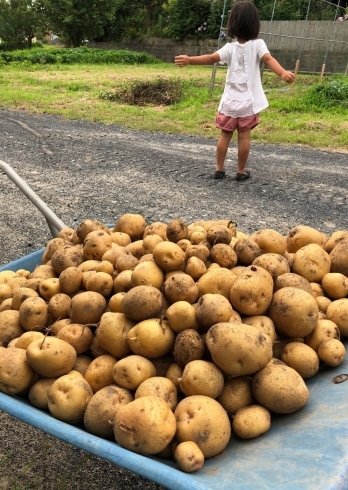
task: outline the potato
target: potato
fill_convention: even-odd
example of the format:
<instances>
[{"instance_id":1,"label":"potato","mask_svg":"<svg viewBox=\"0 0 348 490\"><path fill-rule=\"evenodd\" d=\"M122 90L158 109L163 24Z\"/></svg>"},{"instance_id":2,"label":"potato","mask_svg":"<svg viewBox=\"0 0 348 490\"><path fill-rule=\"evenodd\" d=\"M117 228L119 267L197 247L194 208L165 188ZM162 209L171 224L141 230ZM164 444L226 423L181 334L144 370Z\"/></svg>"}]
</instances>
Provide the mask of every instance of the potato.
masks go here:
<instances>
[{"instance_id":1,"label":"potato","mask_svg":"<svg viewBox=\"0 0 348 490\"><path fill-rule=\"evenodd\" d=\"M16 347L19 348L23 349L27 349L28 345L34 341L39 339L44 340L45 336L43 333L34 331L26 331L19 336L15 344Z\"/></svg>"},{"instance_id":2,"label":"potato","mask_svg":"<svg viewBox=\"0 0 348 490\"><path fill-rule=\"evenodd\" d=\"M204 462L204 454L194 442L190 441L186 441L177 445L174 452L174 459L178 465L179 469L185 472L190 473L194 472L198 470L203 466Z\"/></svg>"},{"instance_id":3,"label":"potato","mask_svg":"<svg viewBox=\"0 0 348 490\"><path fill-rule=\"evenodd\" d=\"M39 279L43 280L51 278L55 278L59 276L58 275L54 270L52 266L48 264L44 264L46 265L39 265L35 267L34 271L30 273L28 280Z\"/></svg>"},{"instance_id":4,"label":"potato","mask_svg":"<svg viewBox=\"0 0 348 490\"><path fill-rule=\"evenodd\" d=\"M312 291L312 295L316 298L319 296L325 296L325 292L321 285L318 283L314 282L310 282L310 284Z\"/></svg>"},{"instance_id":5,"label":"potato","mask_svg":"<svg viewBox=\"0 0 348 490\"><path fill-rule=\"evenodd\" d=\"M126 293L125 292L121 292L119 293L113 294L109 299L108 305L111 312L119 313L123 313L122 306L122 302L123 298Z\"/></svg>"},{"instance_id":6,"label":"potato","mask_svg":"<svg viewBox=\"0 0 348 490\"><path fill-rule=\"evenodd\" d=\"M340 241L331 251L329 255L330 257L331 265L330 272L335 272L340 273L348 277L348 238L346 237Z\"/></svg>"},{"instance_id":7,"label":"potato","mask_svg":"<svg viewBox=\"0 0 348 490\"><path fill-rule=\"evenodd\" d=\"M274 292L284 287L296 287L302 289L311 294L312 294L312 289L310 283L307 279L296 273L289 272L278 276L276 278L274 281Z\"/></svg>"},{"instance_id":8,"label":"potato","mask_svg":"<svg viewBox=\"0 0 348 490\"><path fill-rule=\"evenodd\" d=\"M216 269L208 270L205 274L201 276L197 282L197 285L199 293L199 297L209 293L214 294L220 294L229 300L230 298L230 291L233 284L236 279L236 275L228 269L219 267L221 268Z\"/></svg>"},{"instance_id":9,"label":"potato","mask_svg":"<svg viewBox=\"0 0 348 490\"><path fill-rule=\"evenodd\" d=\"M288 343L293 342L300 342L304 343L304 338L300 337L296 338L288 337L284 337L278 336L277 340L274 342L273 347L273 360L276 359L281 363L284 361L280 361L281 355L283 349Z\"/></svg>"},{"instance_id":10,"label":"potato","mask_svg":"<svg viewBox=\"0 0 348 490\"><path fill-rule=\"evenodd\" d=\"M252 383L252 388L253 394L258 403L266 408L270 411L280 414L287 414L295 412L305 406L309 398L309 391L303 379L297 371L286 365L272 363L267 365L253 376Z\"/></svg>"},{"instance_id":11,"label":"potato","mask_svg":"<svg viewBox=\"0 0 348 490\"><path fill-rule=\"evenodd\" d=\"M0 304L5 300L13 297L13 292L11 287L6 284L1 284L0 282ZM13 308L16 309L18 308Z\"/></svg>"},{"instance_id":12,"label":"potato","mask_svg":"<svg viewBox=\"0 0 348 490\"><path fill-rule=\"evenodd\" d=\"M131 270L126 270L121 272L115 277L113 287L113 293L116 294L120 292L128 292L133 287L131 282L132 272Z\"/></svg>"},{"instance_id":13,"label":"potato","mask_svg":"<svg viewBox=\"0 0 348 490\"><path fill-rule=\"evenodd\" d=\"M110 235L113 243L118 245L122 247L124 247L129 244L131 243L131 239L129 235L127 233L121 232L110 232Z\"/></svg>"},{"instance_id":14,"label":"potato","mask_svg":"<svg viewBox=\"0 0 348 490\"><path fill-rule=\"evenodd\" d=\"M176 408L178 401L177 393L177 389L174 383L168 378L156 375L158 376L151 377L143 381L138 387L135 393L135 399L145 396L158 396L164 400L172 411Z\"/></svg>"},{"instance_id":15,"label":"potato","mask_svg":"<svg viewBox=\"0 0 348 490\"><path fill-rule=\"evenodd\" d=\"M135 266L132 272L131 280L133 288L134 287L143 285L147 286L148 285L161 289L164 279L164 274L162 270L155 262L149 261L144 261Z\"/></svg>"},{"instance_id":16,"label":"potato","mask_svg":"<svg viewBox=\"0 0 348 490\"><path fill-rule=\"evenodd\" d=\"M13 291L17 288L24 285L27 281L27 280L24 276L20 275L16 275L9 278L6 283L12 290Z\"/></svg>"},{"instance_id":17,"label":"potato","mask_svg":"<svg viewBox=\"0 0 348 490\"><path fill-rule=\"evenodd\" d=\"M48 302L48 313L50 317L54 320L63 319L69 317L69 313L71 306L71 298L67 294L61 293L57 293L50 298Z\"/></svg>"},{"instance_id":18,"label":"potato","mask_svg":"<svg viewBox=\"0 0 348 490\"><path fill-rule=\"evenodd\" d=\"M3 270L5 271L0 271L0 284L6 284L9 278L13 277L17 275L15 271L7 270Z\"/></svg>"},{"instance_id":19,"label":"potato","mask_svg":"<svg viewBox=\"0 0 348 490\"><path fill-rule=\"evenodd\" d=\"M64 246L70 247L68 246L74 246L71 242L64 239L60 237L56 237L48 241L48 243L46 244L42 258L42 264L47 264L51 259L55 251Z\"/></svg>"},{"instance_id":20,"label":"potato","mask_svg":"<svg viewBox=\"0 0 348 490\"><path fill-rule=\"evenodd\" d=\"M310 282L316 282L320 283L325 274L330 273L331 261L330 255L318 244L313 243L302 247L294 255L292 267L292 271L306 278Z\"/></svg>"},{"instance_id":21,"label":"potato","mask_svg":"<svg viewBox=\"0 0 348 490\"><path fill-rule=\"evenodd\" d=\"M64 318L66 319L57 320L49 326L49 330L50 336L56 336L59 330L64 327L64 326L72 323L73 322L69 319L71 318Z\"/></svg>"},{"instance_id":22,"label":"potato","mask_svg":"<svg viewBox=\"0 0 348 490\"><path fill-rule=\"evenodd\" d=\"M268 271L271 275L274 282L277 278L277 277L290 272L290 268L288 262L282 255L274 253L265 253L254 259L252 265L261 267Z\"/></svg>"},{"instance_id":23,"label":"potato","mask_svg":"<svg viewBox=\"0 0 348 490\"><path fill-rule=\"evenodd\" d=\"M32 385L28 394L28 398L30 402L33 406L42 410L48 411L48 392L52 384L59 378L41 378Z\"/></svg>"},{"instance_id":24,"label":"potato","mask_svg":"<svg viewBox=\"0 0 348 490\"><path fill-rule=\"evenodd\" d=\"M197 285L191 276L187 274L183 273L175 273L166 279L164 283L164 296L168 303L172 304L178 301L186 301L192 304L196 302L198 298L199 293Z\"/></svg>"},{"instance_id":25,"label":"potato","mask_svg":"<svg viewBox=\"0 0 348 490\"><path fill-rule=\"evenodd\" d=\"M210 258L213 262L217 263L222 267L229 268L234 267L237 263L238 259L236 253L230 245L222 243L218 243L211 248L210 254Z\"/></svg>"},{"instance_id":26,"label":"potato","mask_svg":"<svg viewBox=\"0 0 348 490\"><path fill-rule=\"evenodd\" d=\"M153 256L155 261L157 265L167 271L178 270L184 262L185 258L185 254L181 248L176 244L172 242L168 241L162 241L155 246L153 250Z\"/></svg>"},{"instance_id":27,"label":"potato","mask_svg":"<svg viewBox=\"0 0 348 490\"><path fill-rule=\"evenodd\" d=\"M5 310L0 312L0 345L7 348L8 343L13 339L20 337L25 331L21 325L20 321L19 312L16 310Z\"/></svg>"},{"instance_id":28,"label":"potato","mask_svg":"<svg viewBox=\"0 0 348 490\"><path fill-rule=\"evenodd\" d=\"M115 264L115 268L117 272L121 272L125 270L132 270L138 265L139 261L135 256L131 255L125 255L118 257ZM111 265L109 261L105 261L103 262L107 262Z\"/></svg>"},{"instance_id":29,"label":"potato","mask_svg":"<svg viewBox=\"0 0 348 490\"><path fill-rule=\"evenodd\" d=\"M12 303L12 298L7 298L9 299L5 299L0 305L0 312L4 311L13 310Z\"/></svg>"},{"instance_id":30,"label":"potato","mask_svg":"<svg viewBox=\"0 0 348 490\"><path fill-rule=\"evenodd\" d=\"M77 355L75 363L72 369L72 370L80 372L83 377L89 365L93 360L93 358L89 355L83 354L79 354L81 355Z\"/></svg>"},{"instance_id":31,"label":"potato","mask_svg":"<svg viewBox=\"0 0 348 490\"><path fill-rule=\"evenodd\" d=\"M113 368L117 361L117 359L110 355L102 355L91 361L86 370L84 374L84 377L91 387L94 394L95 393L105 387L114 383L112 372Z\"/></svg>"},{"instance_id":32,"label":"potato","mask_svg":"<svg viewBox=\"0 0 348 490\"><path fill-rule=\"evenodd\" d=\"M62 327L57 333L56 338L61 339L73 346L75 350L77 355L84 353L88 350L93 338L92 330L86 325L76 323L72 323Z\"/></svg>"},{"instance_id":33,"label":"potato","mask_svg":"<svg viewBox=\"0 0 348 490\"><path fill-rule=\"evenodd\" d=\"M248 238L256 242L262 252L267 253L283 255L287 248L287 242L286 238L277 231L273 229L265 229L259 230L251 234Z\"/></svg>"},{"instance_id":34,"label":"potato","mask_svg":"<svg viewBox=\"0 0 348 490\"><path fill-rule=\"evenodd\" d=\"M82 283L82 279L83 273L79 268L75 267L69 267L60 273L59 278L59 284L60 292L64 294L70 295L74 294L81 289Z\"/></svg>"},{"instance_id":35,"label":"potato","mask_svg":"<svg viewBox=\"0 0 348 490\"><path fill-rule=\"evenodd\" d=\"M277 339L277 334L275 328L274 323L268 316L264 315L256 315L252 316L244 317L240 322L253 326L257 328L265 334L269 336L274 343Z\"/></svg>"},{"instance_id":36,"label":"potato","mask_svg":"<svg viewBox=\"0 0 348 490\"><path fill-rule=\"evenodd\" d=\"M236 376L236 377L229 379L225 382L222 390L220 394L217 398L217 400L223 407L231 418L240 408L255 404L255 399L252 393L251 382L253 378L246 376Z\"/></svg>"},{"instance_id":37,"label":"potato","mask_svg":"<svg viewBox=\"0 0 348 490\"><path fill-rule=\"evenodd\" d=\"M46 325L48 318L48 308L46 303L43 298L37 297L28 297L21 305L19 311L19 318L21 326L27 331L32 330L42 330Z\"/></svg>"},{"instance_id":38,"label":"potato","mask_svg":"<svg viewBox=\"0 0 348 490\"><path fill-rule=\"evenodd\" d=\"M206 344L214 362L224 373L235 376L247 375L255 373L264 367L272 359L272 341L269 336L264 334L258 329L247 324L227 323L214 324L208 331L206 337Z\"/></svg>"},{"instance_id":39,"label":"potato","mask_svg":"<svg viewBox=\"0 0 348 490\"><path fill-rule=\"evenodd\" d=\"M83 244L84 241L87 235L91 232L97 230L102 230L105 232L109 232L107 226L100 222L96 220L85 219L77 227L75 231L75 243L78 243Z\"/></svg>"},{"instance_id":40,"label":"potato","mask_svg":"<svg viewBox=\"0 0 348 490\"><path fill-rule=\"evenodd\" d=\"M105 312L102 316L98 327L96 331L96 338L100 347L105 351L116 358L122 358L131 352L131 350L127 339L129 331L134 327L135 323L127 318L123 313L111 312Z\"/></svg>"},{"instance_id":41,"label":"potato","mask_svg":"<svg viewBox=\"0 0 348 490\"><path fill-rule=\"evenodd\" d=\"M246 271L241 273L236 279L231 286L229 298L233 308L243 315L260 315L264 314L272 301L273 287L274 282L270 273L261 267L253 265L247 268Z\"/></svg>"},{"instance_id":42,"label":"potato","mask_svg":"<svg viewBox=\"0 0 348 490\"><path fill-rule=\"evenodd\" d=\"M286 236L287 246L287 251L291 253L295 253L301 248L307 245L312 244L316 244L320 246L320 247L324 247L327 240L327 236L323 233L316 229L309 226L303 225L298 225L290 230Z\"/></svg>"},{"instance_id":43,"label":"potato","mask_svg":"<svg viewBox=\"0 0 348 490\"><path fill-rule=\"evenodd\" d=\"M78 424L83 422L84 414L86 408L93 395L92 389L79 372L79 376L67 374L59 377L48 390L48 406L49 412L57 419L72 424Z\"/></svg>"},{"instance_id":44,"label":"potato","mask_svg":"<svg viewBox=\"0 0 348 490\"><path fill-rule=\"evenodd\" d=\"M146 226L146 222L143 216L139 214L126 213L120 216L116 221L112 232L119 232L126 233L130 237L132 241L134 241L140 238L145 230Z\"/></svg>"},{"instance_id":45,"label":"potato","mask_svg":"<svg viewBox=\"0 0 348 490\"><path fill-rule=\"evenodd\" d=\"M166 234L167 224L162 222L154 222L149 225L147 225L145 229L143 235L143 239L147 236L152 234L156 234L160 236L163 240L167 240Z\"/></svg>"},{"instance_id":46,"label":"potato","mask_svg":"<svg viewBox=\"0 0 348 490\"><path fill-rule=\"evenodd\" d=\"M123 297L121 305L123 312L128 319L133 321L138 322L151 318L156 318L163 306L163 297L161 292L156 287L149 285L142 285L131 288Z\"/></svg>"},{"instance_id":47,"label":"potato","mask_svg":"<svg viewBox=\"0 0 348 490\"><path fill-rule=\"evenodd\" d=\"M119 386L131 390L136 390L141 383L145 380L156 375L156 369L153 363L149 360L142 356L136 355L130 355L116 362L113 368L113 374L114 382Z\"/></svg>"},{"instance_id":48,"label":"potato","mask_svg":"<svg viewBox=\"0 0 348 490\"><path fill-rule=\"evenodd\" d=\"M257 243L253 240L249 238L241 238L236 242L234 246L234 250L237 256L238 264L245 266L251 265L254 260L262 253L260 248Z\"/></svg>"},{"instance_id":49,"label":"potato","mask_svg":"<svg viewBox=\"0 0 348 490\"><path fill-rule=\"evenodd\" d=\"M268 315L274 323L278 334L288 337L304 337L310 334L314 329L317 323L319 314L319 309L314 297L305 291L301 289L293 287L285 287L275 292L271 303L268 310Z\"/></svg>"},{"instance_id":50,"label":"potato","mask_svg":"<svg viewBox=\"0 0 348 490\"><path fill-rule=\"evenodd\" d=\"M37 292L30 288L24 287L25 286L21 286L17 288L12 292L11 287L10 289L12 293L10 297L12 297L12 308L16 310L20 310L19 309L24 300L30 297L38 297L39 295ZM10 287L7 285L2 285L8 287Z\"/></svg>"},{"instance_id":51,"label":"potato","mask_svg":"<svg viewBox=\"0 0 348 490\"><path fill-rule=\"evenodd\" d=\"M329 338L334 338L340 340L340 331L337 325L333 321L326 319L319 319L313 332L304 339L306 344L310 346L313 350L317 352L319 345L325 340Z\"/></svg>"},{"instance_id":52,"label":"potato","mask_svg":"<svg viewBox=\"0 0 348 490\"><path fill-rule=\"evenodd\" d=\"M348 336L348 298L343 298L339 299L333 301L328 307L326 311L326 318L334 322L338 326L340 333L343 338Z\"/></svg>"},{"instance_id":53,"label":"potato","mask_svg":"<svg viewBox=\"0 0 348 490\"><path fill-rule=\"evenodd\" d=\"M96 230L87 234L83 242L83 256L88 260L96 260L101 261L105 253L106 252L111 249L112 245L111 237L108 231L100 230Z\"/></svg>"},{"instance_id":54,"label":"potato","mask_svg":"<svg viewBox=\"0 0 348 490\"><path fill-rule=\"evenodd\" d=\"M298 342L290 342L283 348L280 359L289 366L296 370L304 379L311 378L318 372L319 368L319 358L315 350L314 350L309 346L304 343Z\"/></svg>"},{"instance_id":55,"label":"potato","mask_svg":"<svg viewBox=\"0 0 348 490\"><path fill-rule=\"evenodd\" d=\"M203 359L204 355L206 351L206 346L202 336L195 330L191 329L186 329L178 334L176 337L173 352L175 363L182 367L184 367L188 362L199 359Z\"/></svg>"},{"instance_id":56,"label":"potato","mask_svg":"<svg viewBox=\"0 0 348 490\"><path fill-rule=\"evenodd\" d=\"M332 233L332 234L327 240L324 245L324 248L326 252L330 253L337 244L344 240L348 238L348 230L338 230Z\"/></svg>"},{"instance_id":57,"label":"potato","mask_svg":"<svg viewBox=\"0 0 348 490\"><path fill-rule=\"evenodd\" d=\"M172 440L176 431L176 425L175 416L166 403L162 398L155 396L143 396L125 405L117 405L114 422L114 434L116 442L121 446L136 453L145 454L155 454L163 450Z\"/></svg>"},{"instance_id":58,"label":"potato","mask_svg":"<svg viewBox=\"0 0 348 490\"><path fill-rule=\"evenodd\" d=\"M330 304L332 303L331 299L327 297L322 296L318 296L315 298L319 308L319 313L322 312L325 314L329 305Z\"/></svg>"},{"instance_id":59,"label":"potato","mask_svg":"<svg viewBox=\"0 0 348 490\"><path fill-rule=\"evenodd\" d=\"M185 271L185 273L189 275L196 281L205 273L206 273L207 269L205 264L202 260L197 257L193 257L195 256L189 258L186 264Z\"/></svg>"},{"instance_id":60,"label":"potato","mask_svg":"<svg viewBox=\"0 0 348 490\"><path fill-rule=\"evenodd\" d=\"M149 359L156 358L166 355L173 350L176 336L174 331L171 328L168 321L164 319L154 318L150 318L140 322L130 329L127 337L128 343L133 353L145 357Z\"/></svg>"},{"instance_id":61,"label":"potato","mask_svg":"<svg viewBox=\"0 0 348 490\"><path fill-rule=\"evenodd\" d=\"M206 245L200 244L198 245L192 245L188 246L185 250L185 259L186 263L188 262L191 257L196 257L203 261L205 264L210 254L210 250ZM209 244L210 248L212 247Z\"/></svg>"},{"instance_id":62,"label":"potato","mask_svg":"<svg viewBox=\"0 0 348 490\"><path fill-rule=\"evenodd\" d=\"M206 332L210 327L216 323L223 322L228 322L233 313L233 309L230 303L226 297L220 294L210 294L208 293L200 297L197 303L196 314L197 319L199 323L201 333L202 332Z\"/></svg>"},{"instance_id":63,"label":"potato","mask_svg":"<svg viewBox=\"0 0 348 490\"><path fill-rule=\"evenodd\" d=\"M110 296L113 290L114 281L111 275L105 272L96 272L88 278L86 282L86 291L93 291L99 293L103 296L106 297Z\"/></svg>"},{"instance_id":64,"label":"potato","mask_svg":"<svg viewBox=\"0 0 348 490\"><path fill-rule=\"evenodd\" d=\"M236 235L236 224L231 221L226 225L220 224L214 224L208 228L207 233L207 239L210 244L214 245L220 243L228 244L232 241L232 237Z\"/></svg>"},{"instance_id":65,"label":"potato","mask_svg":"<svg viewBox=\"0 0 348 490\"><path fill-rule=\"evenodd\" d=\"M58 232L58 238L63 238L61 239L67 240L72 242L73 237L75 229L69 227L65 227Z\"/></svg>"},{"instance_id":66,"label":"potato","mask_svg":"<svg viewBox=\"0 0 348 490\"><path fill-rule=\"evenodd\" d=\"M57 275L61 274L63 271L69 267L77 267L84 261L84 257L81 249L75 246L69 246L65 246L61 247L55 251L51 259L51 266ZM31 277L37 277L36 275Z\"/></svg>"},{"instance_id":67,"label":"potato","mask_svg":"<svg viewBox=\"0 0 348 490\"><path fill-rule=\"evenodd\" d=\"M63 340L53 337L46 337L44 341L40 339L36 340L29 344L26 350L26 354L28 362L35 371L43 377L58 377L67 374L73 367L77 357L75 349L69 344Z\"/></svg>"},{"instance_id":68,"label":"potato","mask_svg":"<svg viewBox=\"0 0 348 490\"><path fill-rule=\"evenodd\" d=\"M92 291L85 291L73 296L71 303L71 308L69 314L72 323L89 324L95 324L99 322L102 315L106 307L106 301L104 297L100 293Z\"/></svg>"},{"instance_id":69,"label":"potato","mask_svg":"<svg viewBox=\"0 0 348 490\"><path fill-rule=\"evenodd\" d=\"M345 357L346 350L344 344L340 340L333 338L328 338L321 343L318 348L317 353L320 360L326 364L331 367L335 367L341 364L341 363Z\"/></svg>"},{"instance_id":70,"label":"potato","mask_svg":"<svg viewBox=\"0 0 348 490\"><path fill-rule=\"evenodd\" d=\"M166 313L166 317L168 321L171 328L177 333L187 329L191 329L198 330L199 326L196 314L196 309L193 305L186 301L178 301L169 306Z\"/></svg>"},{"instance_id":71,"label":"potato","mask_svg":"<svg viewBox=\"0 0 348 490\"><path fill-rule=\"evenodd\" d=\"M180 240L185 239L187 239L188 235L188 228L186 224L182 219L178 218L174 219L167 225L166 232L167 239L172 242L176 243Z\"/></svg>"},{"instance_id":72,"label":"potato","mask_svg":"<svg viewBox=\"0 0 348 490\"><path fill-rule=\"evenodd\" d=\"M213 398L217 398L222 391L224 384L224 376L220 369L212 362L203 360L193 360L185 365L180 381L180 389L186 396L197 395L204 395Z\"/></svg>"},{"instance_id":73,"label":"potato","mask_svg":"<svg viewBox=\"0 0 348 490\"><path fill-rule=\"evenodd\" d=\"M26 356L26 351L23 349L14 347L10 348L0 348L0 392L10 395L18 394L30 387L35 378L35 371L28 362Z\"/></svg>"},{"instance_id":74,"label":"potato","mask_svg":"<svg viewBox=\"0 0 348 490\"><path fill-rule=\"evenodd\" d=\"M325 274L322 279L321 284L326 294L333 300L338 299L345 298L348 294L348 278L344 275L340 273L334 272L329 273Z\"/></svg>"},{"instance_id":75,"label":"potato","mask_svg":"<svg viewBox=\"0 0 348 490\"><path fill-rule=\"evenodd\" d=\"M224 409L215 399L202 395L193 395L185 398L178 404L174 412L177 427L176 434L176 439L179 444L183 442L190 441L194 441L203 453L205 458L215 456L223 451L228 444L231 434L231 424L227 413ZM204 432L204 437L201 436Z\"/></svg>"},{"instance_id":76,"label":"potato","mask_svg":"<svg viewBox=\"0 0 348 490\"><path fill-rule=\"evenodd\" d=\"M251 405L249 406L238 409L233 418L232 427L234 433L239 437L243 439L250 439L258 437L268 431L271 426L271 416L269 410L262 406L258 405Z\"/></svg>"},{"instance_id":77,"label":"potato","mask_svg":"<svg viewBox=\"0 0 348 490\"><path fill-rule=\"evenodd\" d=\"M124 405L134 400L133 396L130 391L112 384L100 389L91 398L84 412L84 425L88 432L100 437L107 439L114 439L113 421L115 416L116 408L119 404Z\"/></svg>"}]
</instances>

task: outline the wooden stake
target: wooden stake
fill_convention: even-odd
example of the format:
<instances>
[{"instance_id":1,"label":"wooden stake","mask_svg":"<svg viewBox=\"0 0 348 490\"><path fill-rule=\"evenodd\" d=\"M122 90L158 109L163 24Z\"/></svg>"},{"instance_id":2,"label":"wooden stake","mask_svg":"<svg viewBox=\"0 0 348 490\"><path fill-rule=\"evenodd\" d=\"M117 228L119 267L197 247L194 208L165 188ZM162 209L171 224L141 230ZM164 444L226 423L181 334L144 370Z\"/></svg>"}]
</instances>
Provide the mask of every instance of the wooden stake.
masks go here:
<instances>
[{"instance_id":1,"label":"wooden stake","mask_svg":"<svg viewBox=\"0 0 348 490\"><path fill-rule=\"evenodd\" d=\"M295 79L293 83L294 84L295 84L297 76L299 69L300 61L299 58L296 62L294 73L295 77Z\"/></svg>"},{"instance_id":2,"label":"wooden stake","mask_svg":"<svg viewBox=\"0 0 348 490\"><path fill-rule=\"evenodd\" d=\"M325 70L326 64L324 64L323 63L322 68L319 80L321 82L323 78Z\"/></svg>"},{"instance_id":3,"label":"wooden stake","mask_svg":"<svg viewBox=\"0 0 348 490\"><path fill-rule=\"evenodd\" d=\"M345 72L345 75L348 75L348 62L347 64Z\"/></svg>"}]
</instances>

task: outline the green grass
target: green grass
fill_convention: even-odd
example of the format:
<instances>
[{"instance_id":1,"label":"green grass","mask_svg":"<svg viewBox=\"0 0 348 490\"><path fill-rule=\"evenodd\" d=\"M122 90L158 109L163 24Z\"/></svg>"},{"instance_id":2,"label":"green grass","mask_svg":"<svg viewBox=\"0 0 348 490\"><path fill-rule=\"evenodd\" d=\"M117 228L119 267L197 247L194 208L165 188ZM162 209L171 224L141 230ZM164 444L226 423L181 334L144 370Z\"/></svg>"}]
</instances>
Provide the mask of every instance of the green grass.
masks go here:
<instances>
[{"instance_id":1,"label":"green grass","mask_svg":"<svg viewBox=\"0 0 348 490\"><path fill-rule=\"evenodd\" d=\"M212 67L188 67L182 70L171 64L94 64L89 62L82 64L32 64L25 60L19 63L7 63L0 65L0 108L60 115L68 119L79 119L97 122L122 124L130 128L180 133L217 138L219 133L214 124L218 103L222 93L226 72L224 68L217 69L213 93L208 93L212 77ZM252 133L253 140L268 143L301 144L338 151L346 151L348 147L348 107L345 101L348 76L326 77L323 84L318 84L318 75L299 75L294 85L288 86L272 73L263 72L263 81L270 107L261 113L260 124ZM137 106L102 96L113 93L133 81L153 81L159 79L177 80L182 82L182 96L180 101L170 106L158 105ZM342 105L336 98L342 96ZM330 95L330 104L324 103Z\"/></svg>"}]
</instances>

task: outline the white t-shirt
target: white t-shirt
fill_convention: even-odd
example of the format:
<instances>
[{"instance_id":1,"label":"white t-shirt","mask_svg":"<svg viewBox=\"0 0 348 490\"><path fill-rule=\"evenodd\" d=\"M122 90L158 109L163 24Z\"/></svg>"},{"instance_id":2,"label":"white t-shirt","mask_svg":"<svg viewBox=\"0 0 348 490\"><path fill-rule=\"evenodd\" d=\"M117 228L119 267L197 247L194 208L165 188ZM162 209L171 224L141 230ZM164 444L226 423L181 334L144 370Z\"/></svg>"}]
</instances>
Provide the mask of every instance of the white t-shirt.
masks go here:
<instances>
[{"instance_id":1,"label":"white t-shirt","mask_svg":"<svg viewBox=\"0 0 348 490\"><path fill-rule=\"evenodd\" d=\"M228 116L235 117L244 117L253 115L268 107L268 102L263 89L260 74L260 62L263 55L270 52L262 39L248 40L244 45L237 42L228 43L217 51L220 57L220 64L227 64L228 67L224 92L220 101L218 111Z\"/></svg>"}]
</instances>

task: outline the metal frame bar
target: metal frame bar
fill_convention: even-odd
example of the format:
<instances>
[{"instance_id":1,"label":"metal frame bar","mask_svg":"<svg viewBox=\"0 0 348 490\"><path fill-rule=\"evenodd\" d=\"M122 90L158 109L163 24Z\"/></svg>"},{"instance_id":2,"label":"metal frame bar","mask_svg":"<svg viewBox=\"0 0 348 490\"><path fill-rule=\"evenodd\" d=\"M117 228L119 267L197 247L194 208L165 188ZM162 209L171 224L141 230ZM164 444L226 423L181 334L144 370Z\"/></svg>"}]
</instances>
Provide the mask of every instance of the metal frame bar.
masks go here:
<instances>
[{"instance_id":1,"label":"metal frame bar","mask_svg":"<svg viewBox=\"0 0 348 490\"><path fill-rule=\"evenodd\" d=\"M1 160L0 161L0 168L15 184L26 196L37 208L45 217L52 236L52 237L56 238L60 230L66 227L66 226L55 214L40 198L18 174L14 171L10 165Z\"/></svg>"}]
</instances>

